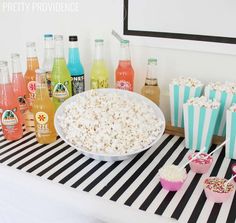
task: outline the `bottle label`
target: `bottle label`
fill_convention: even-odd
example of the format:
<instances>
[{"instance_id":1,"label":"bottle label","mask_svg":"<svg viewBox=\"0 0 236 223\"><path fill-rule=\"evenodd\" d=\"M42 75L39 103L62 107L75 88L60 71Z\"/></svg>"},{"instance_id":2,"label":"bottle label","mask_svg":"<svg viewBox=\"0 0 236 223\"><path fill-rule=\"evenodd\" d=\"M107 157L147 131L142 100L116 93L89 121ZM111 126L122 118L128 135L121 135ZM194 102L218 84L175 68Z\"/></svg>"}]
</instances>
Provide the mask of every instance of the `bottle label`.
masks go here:
<instances>
[{"instance_id":1,"label":"bottle label","mask_svg":"<svg viewBox=\"0 0 236 223\"><path fill-rule=\"evenodd\" d=\"M18 119L15 113L17 108L12 109L14 110L5 110L2 115L2 125L7 126L13 126L17 124L18 123Z\"/></svg>"},{"instance_id":2,"label":"bottle label","mask_svg":"<svg viewBox=\"0 0 236 223\"><path fill-rule=\"evenodd\" d=\"M27 83L29 84L27 86L28 90L31 94L35 94L36 90L36 82L35 81L31 81Z\"/></svg>"},{"instance_id":3,"label":"bottle label","mask_svg":"<svg viewBox=\"0 0 236 223\"><path fill-rule=\"evenodd\" d=\"M116 84L116 88L124 90L127 90L131 91L132 89L131 83L125 80L119 80L121 81L117 81Z\"/></svg>"},{"instance_id":4,"label":"bottle label","mask_svg":"<svg viewBox=\"0 0 236 223\"><path fill-rule=\"evenodd\" d=\"M19 104L21 113L23 114L27 109L26 96L25 95L23 96L19 96L18 99Z\"/></svg>"},{"instance_id":5,"label":"bottle label","mask_svg":"<svg viewBox=\"0 0 236 223\"><path fill-rule=\"evenodd\" d=\"M54 97L63 101L65 99L68 97L69 97L69 93L67 87L65 85L67 85L69 84L66 81L65 84L59 83L56 84L53 90L53 97Z\"/></svg>"},{"instance_id":6,"label":"bottle label","mask_svg":"<svg viewBox=\"0 0 236 223\"><path fill-rule=\"evenodd\" d=\"M91 87L92 89L103 88L108 88L108 80L103 80L99 81L99 80L92 79L91 82Z\"/></svg>"},{"instance_id":7,"label":"bottle label","mask_svg":"<svg viewBox=\"0 0 236 223\"><path fill-rule=\"evenodd\" d=\"M49 118L47 114L47 113L40 111L41 112L37 112L35 116L35 119L37 123L37 133L41 135L48 135L50 133L49 128L47 123L48 123Z\"/></svg>"},{"instance_id":8,"label":"bottle label","mask_svg":"<svg viewBox=\"0 0 236 223\"><path fill-rule=\"evenodd\" d=\"M80 75L82 76L72 76L72 89L73 95L76 95L77 94L85 91L84 76L85 75Z\"/></svg>"}]
</instances>

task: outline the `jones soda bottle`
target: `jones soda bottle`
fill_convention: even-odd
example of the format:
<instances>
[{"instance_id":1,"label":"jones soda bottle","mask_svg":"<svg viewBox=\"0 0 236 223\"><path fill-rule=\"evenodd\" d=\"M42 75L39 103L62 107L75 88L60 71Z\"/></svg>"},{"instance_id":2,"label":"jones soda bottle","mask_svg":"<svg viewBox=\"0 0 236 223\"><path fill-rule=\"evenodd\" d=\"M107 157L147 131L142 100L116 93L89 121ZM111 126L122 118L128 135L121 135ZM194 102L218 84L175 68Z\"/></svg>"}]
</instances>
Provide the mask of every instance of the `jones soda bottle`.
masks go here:
<instances>
[{"instance_id":1,"label":"jones soda bottle","mask_svg":"<svg viewBox=\"0 0 236 223\"><path fill-rule=\"evenodd\" d=\"M35 43L33 42L29 42L26 44L27 48L27 69L24 77L25 79L27 89L26 96L29 107L29 110L32 111L32 108L33 102L35 98L36 84L35 79L36 81L36 77L35 70L39 68L39 64L37 56L36 47Z\"/></svg>"},{"instance_id":2,"label":"jones soda bottle","mask_svg":"<svg viewBox=\"0 0 236 223\"><path fill-rule=\"evenodd\" d=\"M91 89L104 88L108 88L109 75L108 70L105 63L103 56L103 43L104 43L103 39L96 39L95 42L95 56L91 71L90 81L90 85Z\"/></svg>"},{"instance_id":3,"label":"jones soda bottle","mask_svg":"<svg viewBox=\"0 0 236 223\"><path fill-rule=\"evenodd\" d=\"M0 61L0 118L4 137L8 140L16 140L22 137L23 136L22 123L22 116L17 99L18 98L14 95L12 83L10 81L8 66L7 62L3 61Z\"/></svg>"},{"instance_id":4,"label":"jones soda bottle","mask_svg":"<svg viewBox=\"0 0 236 223\"><path fill-rule=\"evenodd\" d=\"M123 40L121 41L120 56L119 63L115 74L116 88L126 90L133 91L134 81L134 71L131 64L130 53L129 45L129 41L127 40Z\"/></svg>"},{"instance_id":5,"label":"jones soda bottle","mask_svg":"<svg viewBox=\"0 0 236 223\"><path fill-rule=\"evenodd\" d=\"M52 83L53 97L53 101L57 108L68 98L72 96L71 77L68 69L66 65L66 62L64 57L64 53L63 36L61 35L56 35L54 36L55 48L55 55L52 73L51 77Z\"/></svg>"},{"instance_id":6,"label":"jones soda bottle","mask_svg":"<svg viewBox=\"0 0 236 223\"><path fill-rule=\"evenodd\" d=\"M46 71L37 68L36 73L36 96L35 100L33 104L33 108L32 110L34 115L35 129L37 139L39 143L44 144L48 144L53 142L56 141L56 135L57 137L56 131L54 127L54 122L55 106L51 99L50 100L48 89L46 78Z\"/></svg>"},{"instance_id":7,"label":"jones soda bottle","mask_svg":"<svg viewBox=\"0 0 236 223\"><path fill-rule=\"evenodd\" d=\"M78 40L77 36L69 36L69 58L67 66L70 72L72 79L72 95L74 95L83 92L85 89L84 70L84 69L81 63L80 58L79 50L77 46L77 42Z\"/></svg>"},{"instance_id":8,"label":"jones soda bottle","mask_svg":"<svg viewBox=\"0 0 236 223\"><path fill-rule=\"evenodd\" d=\"M45 34L44 37L44 58L42 68L46 71L47 87L48 85L49 96L52 97L51 80L51 75L53 66L54 58L54 52L53 35L51 34Z\"/></svg>"}]
</instances>

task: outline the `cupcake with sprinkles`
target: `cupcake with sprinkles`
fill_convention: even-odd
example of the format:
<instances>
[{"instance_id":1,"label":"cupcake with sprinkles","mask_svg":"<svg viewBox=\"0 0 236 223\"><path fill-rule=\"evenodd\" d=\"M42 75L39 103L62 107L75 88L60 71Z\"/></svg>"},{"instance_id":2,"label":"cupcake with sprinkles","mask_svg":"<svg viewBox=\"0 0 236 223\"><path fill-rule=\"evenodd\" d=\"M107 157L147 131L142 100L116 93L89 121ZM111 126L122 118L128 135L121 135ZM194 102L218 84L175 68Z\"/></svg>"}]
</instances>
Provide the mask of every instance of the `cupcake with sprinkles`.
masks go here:
<instances>
[{"instance_id":1,"label":"cupcake with sprinkles","mask_svg":"<svg viewBox=\"0 0 236 223\"><path fill-rule=\"evenodd\" d=\"M227 183L227 179L220 178L216 177L208 177L204 182L204 189L206 197L211 201L215 202L216 203L222 203L228 199L233 193L235 188L234 189L234 185L231 182Z\"/></svg>"},{"instance_id":2,"label":"cupcake with sprinkles","mask_svg":"<svg viewBox=\"0 0 236 223\"><path fill-rule=\"evenodd\" d=\"M210 168L212 164L213 160L213 157L208 155L207 153L202 153L198 155L196 155L197 153L195 152L193 153L191 153L188 157L189 160L193 159L190 163L190 167L192 171L196 173L203 174L207 172ZM195 157L195 159L192 158Z\"/></svg>"}]
</instances>

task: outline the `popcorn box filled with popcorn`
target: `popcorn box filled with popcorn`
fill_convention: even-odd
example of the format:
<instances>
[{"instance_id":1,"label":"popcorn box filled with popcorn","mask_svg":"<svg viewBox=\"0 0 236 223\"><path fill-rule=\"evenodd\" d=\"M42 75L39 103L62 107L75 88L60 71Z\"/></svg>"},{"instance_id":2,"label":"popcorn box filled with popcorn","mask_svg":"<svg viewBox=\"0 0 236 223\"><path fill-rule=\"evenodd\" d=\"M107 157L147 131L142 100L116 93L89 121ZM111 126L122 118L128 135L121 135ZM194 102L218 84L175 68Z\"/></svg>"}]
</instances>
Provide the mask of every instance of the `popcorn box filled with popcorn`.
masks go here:
<instances>
[{"instance_id":1,"label":"popcorn box filled with popcorn","mask_svg":"<svg viewBox=\"0 0 236 223\"><path fill-rule=\"evenodd\" d=\"M183 105L184 115L184 122L185 140L186 148L195 150L199 150L206 146L205 152L208 151L212 141L214 130L219 112L220 107L220 103L216 101L208 100L205 96L189 99L187 103Z\"/></svg>"},{"instance_id":2,"label":"popcorn box filled with popcorn","mask_svg":"<svg viewBox=\"0 0 236 223\"><path fill-rule=\"evenodd\" d=\"M226 134L226 112L228 108L229 108L231 104L236 103L236 83L226 83L222 84L222 83L217 82L215 83L211 83L207 85L205 89L205 93L204 93L207 98L212 100L214 99L220 102L220 110L215 129L214 134L220 136L225 136Z\"/></svg>"},{"instance_id":3,"label":"popcorn box filled with popcorn","mask_svg":"<svg viewBox=\"0 0 236 223\"><path fill-rule=\"evenodd\" d=\"M173 79L171 83L169 85L170 103L171 117L171 125L175 127L179 127L183 128L184 127L183 108L183 104L187 102L188 99L194 97L198 97L202 95L203 88L203 84L199 81L195 79L191 78L180 77L176 79Z\"/></svg>"},{"instance_id":4,"label":"popcorn box filled with popcorn","mask_svg":"<svg viewBox=\"0 0 236 223\"><path fill-rule=\"evenodd\" d=\"M236 104L234 104L227 110L226 119L226 139L230 139L226 145L226 151L225 156L232 159L236 159Z\"/></svg>"}]
</instances>

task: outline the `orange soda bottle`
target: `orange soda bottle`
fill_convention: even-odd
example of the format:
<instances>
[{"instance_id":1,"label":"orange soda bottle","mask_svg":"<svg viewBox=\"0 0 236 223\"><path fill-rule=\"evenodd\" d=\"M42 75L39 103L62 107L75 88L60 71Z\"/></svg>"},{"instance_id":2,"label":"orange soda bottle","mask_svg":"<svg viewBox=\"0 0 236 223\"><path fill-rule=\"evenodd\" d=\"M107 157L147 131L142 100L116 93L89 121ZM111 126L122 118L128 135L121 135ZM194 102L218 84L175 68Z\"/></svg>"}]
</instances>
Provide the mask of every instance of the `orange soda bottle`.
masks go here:
<instances>
[{"instance_id":1,"label":"orange soda bottle","mask_svg":"<svg viewBox=\"0 0 236 223\"><path fill-rule=\"evenodd\" d=\"M27 48L27 70L24 77L25 79L27 89L26 96L29 107L29 110L32 111L32 108L33 102L35 98L36 84L35 79L36 81L36 77L35 70L39 68L39 64L36 51L36 46L34 42L29 42L26 44Z\"/></svg>"},{"instance_id":2,"label":"orange soda bottle","mask_svg":"<svg viewBox=\"0 0 236 223\"><path fill-rule=\"evenodd\" d=\"M45 71L41 69L37 69L36 72L36 97L34 101L32 111L34 115L35 129L37 140L39 143L44 144L48 144L53 142L56 141L57 134L54 125L54 117L55 111L56 109L54 104L50 98L47 84L46 75L46 71Z\"/></svg>"},{"instance_id":3,"label":"orange soda bottle","mask_svg":"<svg viewBox=\"0 0 236 223\"><path fill-rule=\"evenodd\" d=\"M131 64L130 54L129 45L129 41L127 40L123 40L121 41L120 58L119 63L115 74L116 88L126 90L133 91L134 81L134 71Z\"/></svg>"},{"instance_id":4,"label":"orange soda bottle","mask_svg":"<svg viewBox=\"0 0 236 223\"><path fill-rule=\"evenodd\" d=\"M14 95L12 83L10 81L9 73L8 69L8 65L6 61L0 61L0 118L4 137L8 140L15 140L19 139L23 136L22 123L22 116L16 96Z\"/></svg>"}]
</instances>

